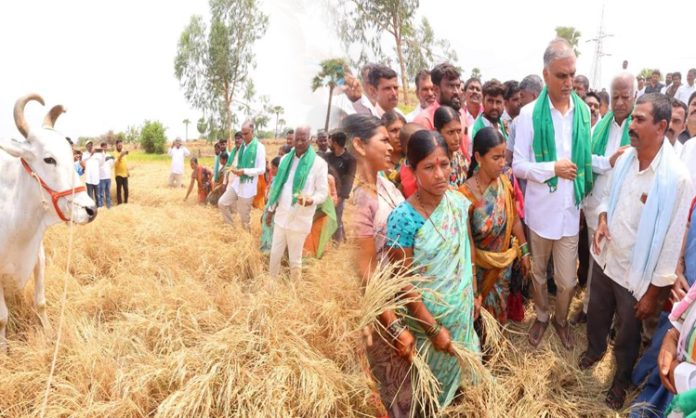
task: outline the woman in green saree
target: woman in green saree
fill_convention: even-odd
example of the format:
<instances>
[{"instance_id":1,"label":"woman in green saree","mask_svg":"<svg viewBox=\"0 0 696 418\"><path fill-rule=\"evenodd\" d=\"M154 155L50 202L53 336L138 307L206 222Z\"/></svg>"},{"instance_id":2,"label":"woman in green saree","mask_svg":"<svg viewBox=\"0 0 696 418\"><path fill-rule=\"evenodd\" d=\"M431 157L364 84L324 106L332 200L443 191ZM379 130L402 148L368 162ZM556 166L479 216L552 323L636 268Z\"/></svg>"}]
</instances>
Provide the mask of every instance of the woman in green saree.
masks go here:
<instances>
[{"instance_id":1,"label":"woman in green saree","mask_svg":"<svg viewBox=\"0 0 696 418\"><path fill-rule=\"evenodd\" d=\"M462 370L454 354L455 345L476 353L480 351L478 338L474 330L473 323L478 314L481 299L476 294L476 285L473 279L473 248L471 235L468 225L468 200L449 187L450 164L447 145L443 138L423 129L413 134L408 145L407 158L417 180L418 189L412 196L393 210L387 222L387 245L390 261L404 264L405 268L414 268L425 280L419 281L403 291L409 297L414 297L415 301L407 304L408 313L401 313L408 317L407 328L416 338L416 346L440 384L441 390L438 399L439 406L443 408L451 403L460 387Z\"/></svg>"}]
</instances>

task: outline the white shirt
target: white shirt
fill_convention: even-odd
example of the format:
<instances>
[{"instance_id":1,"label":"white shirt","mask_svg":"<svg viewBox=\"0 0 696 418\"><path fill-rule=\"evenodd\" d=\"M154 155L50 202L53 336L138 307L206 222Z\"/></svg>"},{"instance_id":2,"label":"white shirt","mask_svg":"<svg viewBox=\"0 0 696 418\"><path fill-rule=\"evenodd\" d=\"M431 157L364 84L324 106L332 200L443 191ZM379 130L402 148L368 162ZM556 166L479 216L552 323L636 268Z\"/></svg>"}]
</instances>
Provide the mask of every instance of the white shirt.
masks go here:
<instances>
[{"instance_id":1,"label":"white shirt","mask_svg":"<svg viewBox=\"0 0 696 418\"><path fill-rule=\"evenodd\" d=\"M682 102L688 106L688 101L690 97L696 90L696 82L692 87L687 84L682 84L677 90L674 97Z\"/></svg>"},{"instance_id":2,"label":"white shirt","mask_svg":"<svg viewBox=\"0 0 696 418\"><path fill-rule=\"evenodd\" d=\"M691 176L692 181L696 186L696 137L688 140L684 143L681 156L682 161L685 165Z\"/></svg>"},{"instance_id":3,"label":"white shirt","mask_svg":"<svg viewBox=\"0 0 696 418\"><path fill-rule=\"evenodd\" d=\"M329 130L331 130L339 128L343 119L347 116L356 113L356 111L352 101L350 99L345 93L341 93L341 94L334 96L333 99L330 119L329 126Z\"/></svg>"},{"instance_id":4,"label":"white shirt","mask_svg":"<svg viewBox=\"0 0 696 418\"><path fill-rule=\"evenodd\" d=\"M98 185L100 181L100 168L103 163L105 158L104 153L99 152L95 152L91 154L85 152L82 157L82 161L85 161L85 183L92 185Z\"/></svg>"},{"instance_id":5,"label":"white shirt","mask_svg":"<svg viewBox=\"0 0 696 418\"><path fill-rule=\"evenodd\" d=\"M583 209L588 227L593 230L597 230L599 213L598 209L602 201L604 190L608 181L610 171L613 169L610 163L610 157L619 149L625 125L628 119L624 120L619 126L614 118L611 123L608 134L607 146L604 156L592 155L592 162L593 172L597 174L592 189L583 202Z\"/></svg>"},{"instance_id":6,"label":"white shirt","mask_svg":"<svg viewBox=\"0 0 696 418\"><path fill-rule=\"evenodd\" d=\"M182 145L178 148L174 147L171 147L168 152L172 159L171 169L171 173L176 174L184 174L184 158L190 156L190 153L188 149Z\"/></svg>"},{"instance_id":7,"label":"white shirt","mask_svg":"<svg viewBox=\"0 0 696 418\"><path fill-rule=\"evenodd\" d=\"M519 116L515 119L517 123L515 137L514 154L512 167L515 175L528 181L525 194L526 220L530 229L543 238L554 240L577 235L579 230L580 209L575 203L573 181L558 177L558 187L552 194L548 185L544 182L555 176L555 161L545 162L536 162L533 149L533 139L534 135L532 117L536 99L522 108ZM575 111L573 101L569 99L570 105L568 112L564 115L558 112L548 98L554 128L557 160L566 159L571 161L573 115ZM586 141L590 144L590 137Z\"/></svg>"},{"instance_id":8,"label":"white shirt","mask_svg":"<svg viewBox=\"0 0 696 418\"><path fill-rule=\"evenodd\" d=\"M426 108L424 108L419 104L412 112L408 113L405 117L408 123L413 122L413 120Z\"/></svg>"},{"instance_id":9,"label":"white shirt","mask_svg":"<svg viewBox=\"0 0 696 418\"><path fill-rule=\"evenodd\" d=\"M645 87L641 89L636 92L636 99L640 97L645 94Z\"/></svg>"},{"instance_id":10,"label":"white shirt","mask_svg":"<svg viewBox=\"0 0 696 418\"><path fill-rule=\"evenodd\" d=\"M675 152L678 157L681 157L683 151L684 145L677 139L675 139L675 143L673 144L670 143L672 142L668 142L673 146Z\"/></svg>"},{"instance_id":11,"label":"white shirt","mask_svg":"<svg viewBox=\"0 0 696 418\"><path fill-rule=\"evenodd\" d=\"M308 233L311 231L312 224L317 205L322 204L328 195L328 167L324 159L317 155L309 172L308 176L301 194L306 197L311 197L313 204L305 207L297 203L292 206L292 190L294 175L300 159L294 156L290 167L287 180L284 184L275 209L274 223L286 229L297 232ZM291 158L289 153L285 158Z\"/></svg>"},{"instance_id":12,"label":"white shirt","mask_svg":"<svg viewBox=\"0 0 696 418\"><path fill-rule=\"evenodd\" d=\"M265 173L266 167L266 153L264 145L259 140L257 144L255 163L253 168L247 168L243 169L245 175L253 178L251 181L242 183L239 176L231 174L229 178L230 183L228 187L232 187L238 196L242 198L248 198L255 197L257 193L258 181L259 176ZM239 154L239 150L232 164L236 168Z\"/></svg>"},{"instance_id":13,"label":"white shirt","mask_svg":"<svg viewBox=\"0 0 696 418\"><path fill-rule=\"evenodd\" d=\"M612 240L603 240L603 247L599 255L593 254L594 258L603 269L605 274L618 284L629 290L628 273L631 265L633 249L636 241L640 219L644 205L643 198L649 196L656 172L658 159L654 159L650 166L643 171L639 171L639 162L636 157L629 170L620 189L620 193L612 220L608 227ZM685 233L689 208L694 195L694 189L685 167L681 164L673 169L679 171L677 190L678 202L675 202L670 225L650 283L658 287L671 286L677 278L675 272L681 252L683 239ZM610 196L612 172L604 190L600 213L607 211ZM638 301L643 295L634 295ZM619 160L626 157L622 155Z\"/></svg>"},{"instance_id":14,"label":"white shirt","mask_svg":"<svg viewBox=\"0 0 696 418\"><path fill-rule=\"evenodd\" d=\"M111 178L111 174L115 163L114 157L110 155L105 155L105 160L100 167L100 180L105 180Z\"/></svg>"}]
</instances>

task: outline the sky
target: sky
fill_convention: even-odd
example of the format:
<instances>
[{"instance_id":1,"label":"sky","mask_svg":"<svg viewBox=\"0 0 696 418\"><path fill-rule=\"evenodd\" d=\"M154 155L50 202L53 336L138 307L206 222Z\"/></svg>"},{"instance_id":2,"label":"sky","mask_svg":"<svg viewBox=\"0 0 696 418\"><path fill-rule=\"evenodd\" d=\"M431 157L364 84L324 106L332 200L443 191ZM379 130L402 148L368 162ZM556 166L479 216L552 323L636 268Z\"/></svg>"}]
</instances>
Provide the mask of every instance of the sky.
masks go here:
<instances>
[{"instance_id":1,"label":"sky","mask_svg":"<svg viewBox=\"0 0 696 418\"><path fill-rule=\"evenodd\" d=\"M3 3L0 7L0 51L3 63L0 75L0 137L19 137L11 114L16 98L31 92L42 94L47 106L31 102L25 112L30 125L40 124L46 111L55 104L63 104L69 111L56 122L56 128L69 137L97 136L110 130L122 131L145 120L159 120L165 125L168 138L186 137L183 119L191 119L188 138L196 137L195 121L203 114L188 105L174 73L173 63L180 34L193 14L207 15L207 0L166 1L162 0L23 0ZM629 61L629 71L636 72L645 67L659 67L664 73L679 70L685 78L686 70L696 66L696 57L690 25L696 15L696 1L680 0L660 5L649 1L586 0L582 2L499 0L495 2L478 2L455 0L421 0L418 15L429 19L437 37L449 40L458 56L458 65L467 72L478 66L484 78L519 79L530 73L541 74L543 49L554 36L555 26L574 26L582 33L577 71L590 76L595 44L587 41L597 35L603 3L605 7L605 32L613 35L605 40L605 52L612 54L602 59L602 85L606 87L625 59ZM252 73L258 94L269 95L271 104L283 106L288 127L309 123L316 127L322 127L327 90L311 91L311 80L322 60L344 55L326 0L260 0L263 9L269 16L269 28L256 45L256 67Z\"/></svg>"}]
</instances>

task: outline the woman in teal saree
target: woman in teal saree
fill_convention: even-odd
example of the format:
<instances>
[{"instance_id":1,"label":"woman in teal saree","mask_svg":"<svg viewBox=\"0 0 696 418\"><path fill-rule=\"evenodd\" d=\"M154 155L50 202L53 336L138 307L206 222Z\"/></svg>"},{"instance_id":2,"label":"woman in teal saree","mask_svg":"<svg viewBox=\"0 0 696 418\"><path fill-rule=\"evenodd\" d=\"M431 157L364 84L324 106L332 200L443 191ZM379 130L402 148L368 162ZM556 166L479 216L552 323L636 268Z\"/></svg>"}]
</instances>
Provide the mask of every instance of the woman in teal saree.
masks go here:
<instances>
[{"instance_id":1,"label":"woman in teal saree","mask_svg":"<svg viewBox=\"0 0 696 418\"><path fill-rule=\"evenodd\" d=\"M461 385L462 371L454 352L454 345L476 353L480 352L479 343L473 324L480 307L480 298L476 293L476 283L472 280L473 274L472 238L468 225L469 202L464 196L449 187L450 163L446 144L441 137L437 138L430 132L424 130L414 133L409 141L407 157L417 179L418 189L411 197L393 210L387 222L387 246L391 262L403 262L405 266L415 269L425 280L420 280L404 292L410 295L419 295L417 301L407 304L408 312L401 313L408 317L407 328L416 337L416 346L440 384L441 390L438 399L441 408L451 404Z\"/></svg>"}]
</instances>

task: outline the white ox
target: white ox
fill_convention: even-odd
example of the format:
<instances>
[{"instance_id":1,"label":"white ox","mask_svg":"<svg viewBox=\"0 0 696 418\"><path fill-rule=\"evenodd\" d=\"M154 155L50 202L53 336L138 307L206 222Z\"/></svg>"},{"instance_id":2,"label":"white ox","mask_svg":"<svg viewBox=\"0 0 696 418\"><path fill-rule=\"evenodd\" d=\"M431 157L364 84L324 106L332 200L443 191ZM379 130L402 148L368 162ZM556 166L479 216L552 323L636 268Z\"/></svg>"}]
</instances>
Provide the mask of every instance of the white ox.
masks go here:
<instances>
[{"instance_id":1,"label":"white ox","mask_svg":"<svg viewBox=\"0 0 696 418\"><path fill-rule=\"evenodd\" d=\"M31 100L44 104L43 99L35 93L16 100L14 111L15 124L26 141L0 140L0 348L6 348L6 330L8 311L5 300L5 292L11 289L19 290L24 289L33 270L35 281L34 300L39 317L44 327L48 327L44 286L45 254L42 241L47 228L62 221L72 221L79 224L86 224L96 217L97 211L94 201L87 195L74 166L72 149L65 137L53 129L56 118L65 111L61 105L54 106L47 114L41 128L30 128L24 117L24 106Z\"/></svg>"}]
</instances>

